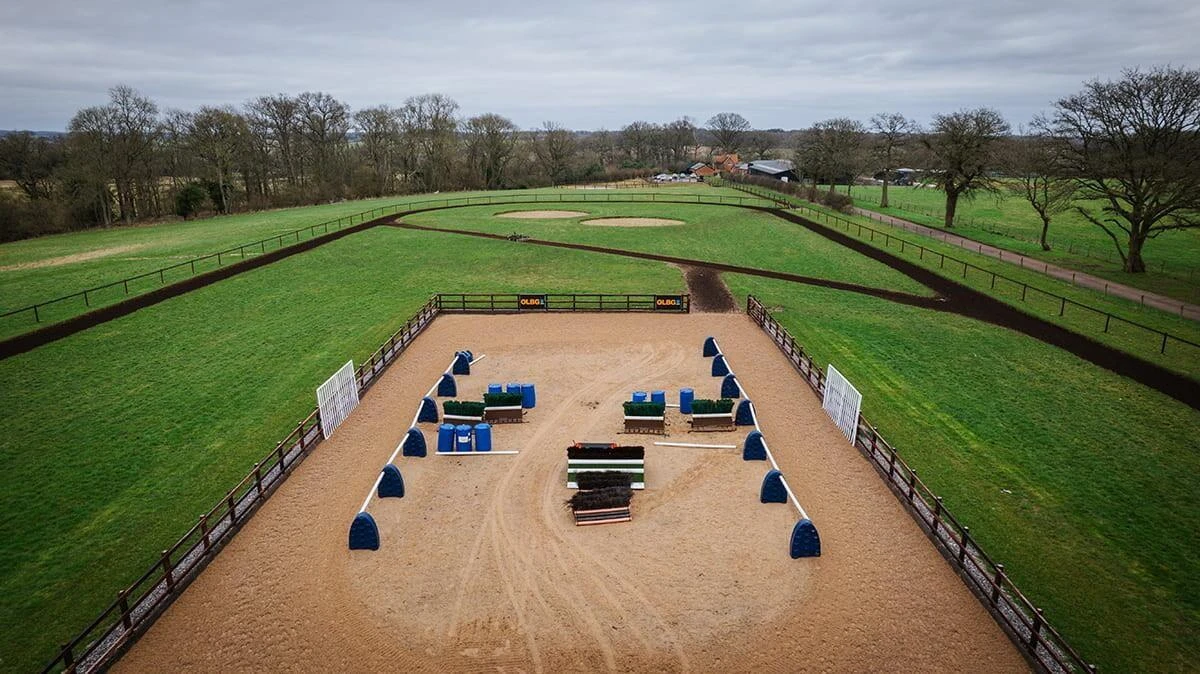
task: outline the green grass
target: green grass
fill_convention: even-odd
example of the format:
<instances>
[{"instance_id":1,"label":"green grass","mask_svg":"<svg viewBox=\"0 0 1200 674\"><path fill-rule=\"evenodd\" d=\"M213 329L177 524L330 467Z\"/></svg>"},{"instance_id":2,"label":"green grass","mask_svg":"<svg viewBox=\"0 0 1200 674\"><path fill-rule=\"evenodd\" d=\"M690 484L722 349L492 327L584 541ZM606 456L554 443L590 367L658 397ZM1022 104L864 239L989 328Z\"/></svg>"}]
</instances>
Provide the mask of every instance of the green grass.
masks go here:
<instances>
[{"instance_id":1,"label":"green grass","mask_svg":"<svg viewBox=\"0 0 1200 674\"><path fill-rule=\"evenodd\" d=\"M378 228L213 285L0 363L0 514L1 671L37 668L184 532L312 407L314 387L349 357L365 357L434 291L477 292L481 277L497 292L679 291L681 274L667 265L610 256L454 236L454 264L446 264L449 235ZM1200 507L1200 413L1047 345L995 326L858 295L733 274L727 278L735 292L757 294L822 364L831 360L865 393L865 412L1038 604L1073 643L1107 672L1187 668L1200 659L1200 562L1194 553ZM524 233L820 275L915 291L904 277L861 260L790 224L738 209L652 204L585 204L570 209L685 219L686 227L639 229L594 228L558 221L492 220L487 206L416 216L429 223Z\"/></svg>"},{"instance_id":2,"label":"green grass","mask_svg":"<svg viewBox=\"0 0 1200 674\"><path fill-rule=\"evenodd\" d=\"M1051 263L1085 272L1116 282L1194 303L1200 303L1200 229L1171 231L1147 242L1143 255L1150 271L1141 275L1123 272L1114 244L1106 233L1073 211L1054 215L1048 234L1051 251L1043 251L1037 242L1041 227L1040 219L1023 197L1007 194L996 196L986 194L959 203L954 233ZM851 191L857 206L941 229L944 222L945 196L939 190L917 187L889 187L889 209L879 209L881 186L854 186Z\"/></svg>"},{"instance_id":3,"label":"green grass","mask_svg":"<svg viewBox=\"0 0 1200 674\"><path fill-rule=\"evenodd\" d=\"M520 219L498 218L493 214L515 210L514 206L467 207L417 214L403 219L408 223L502 234L517 232L541 239L603 246L739 265L849 282L929 296L933 291L879 262L866 258L820 236L769 214L732 207L680 204L588 204L563 205L589 215L567 219ZM584 225L579 222L592 218L614 216L651 217L681 220L687 224L655 227L620 227ZM535 206L526 205L520 210L536 210Z\"/></svg>"},{"instance_id":4,"label":"green grass","mask_svg":"<svg viewBox=\"0 0 1200 674\"><path fill-rule=\"evenodd\" d=\"M1130 301L1078 286L986 256L909 232L895 230L864 217L836 214L838 218L865 225L863 229L822 220L820 222L987 294L1022 310L1129 353L1195 378L1200 378L1200 348L1169 339L1164 353L1161 337L1155 330L1167 332L1174 337L1200 344L1200 323ZM1023 289L1020 282L1144 326L1149 330L1116 320L1108 320L1101 313L1071 305L1044 293ZM975 269L943 259L943 255L967 262L980 269ZM901 240L922 245L926 252L907 244L901 252ZM866 227L885 232L888 236L873 235ZM827 208L814 206L809 209L832 214Z\"/></svg>"},{"instance_id":5,"label":"green grass","mask_svg":"<svg viewBox=\"0 0 1200 674\"><path fill-rule=\"evenodd\" d=\"M60 643L73 636L154 560L158 552L173 543L314 406L314 388L349 357L359 360L370 353L435 291L475 292L481 277L497 292L532 290L571 292L681 291L681 273L663 264L477 240L457 240L450 265L443 236L378 228L185 295L0 363L0 404L6 411L0 422L0 604L0 671L28 671L48 661Z\"/></svg>"},{"instance_id":6,"label":"green grass","mask_svg":"<svg viewBox=\"0 0 1200 674\"><path fill-rule=\"evenodd\" d=\"M599 245L757 267L928 295L931 291L902 274L800 227L771 215L734 208L680 204L576 204L569 209L590 212L590 216L550 220L513 220L492 215L514 209L510 206L466 207L407 216L405 222L503 234L518 232L543 239ZM972 270L964 278L960 266L941 266L936 256L922 255L910 246L900 253L898 239L885 246L885 239L864 233L860 238L1032 313L1137 356L1195 377L1200 377L1200 349L1173 342L1163 354L1159 336L1114 320L1104 333L1104 316L1071 306L1059 317L1060 302L1038 292L1027 292L1023 301L1021 287L1000 280L993 288L989 274ZM1145 325L1200 344L1200 323L1074 285L905 231L900 236L943 253ZM634 228L585 226L578 223L583 219L615 215L673 218L690 223L685 226ZM843 216L893 234L893 230L864 218Z\"/></svg>"},{"instance_id":7,"label":"green grass","mask_svg":"<svg viewBox=\"0 0 1200 674\"><path fill-rule=\"evenodd\" d=\"M1080 652L1104 671L1184 671L1200 660L1200 559L1195 553L1200 512L1200 412L1046 345L1010 331L963 318L844 293L731 274L727 279L736 294L754 293L822 366L831 361L864 393L864 411L979 541Z\"/></svg>"},{"instance_id":8,"label":"green grass","mask_svg":"<svg viewBox=\"0 0 1200 674\"><path fill-rule=\"evenodd\" d=\"M548 189L499 192L463 192L434 195L422 194L244 214L181 222L91 230L44 237L0 245L0 313L21 308L194 259L201 256L334 219L389 205L471 197L487 194L506 199L602 199L635 193L665 198L682 198L699 193L709 196L747 196L732 190L710 188L702 184L665 188L646 187L636 190L594 190ZM218 267L218 260L207 260L166 272L162 278L156 275L128 283L128 295L123 285L90 294L86 301L80 297L40 308L38 319L28 312L0 319L0 337L10 336L71 317L189 277ZM278 241L223 257L222 264L267 252L279 246ZM62 263L61 258L108 251L100 256ZM310 237L303 232L298 239L289 236L283 240L284 246ZM45 266L22 266L56 260L61 263Z\"/></svg>"}]
</instances>

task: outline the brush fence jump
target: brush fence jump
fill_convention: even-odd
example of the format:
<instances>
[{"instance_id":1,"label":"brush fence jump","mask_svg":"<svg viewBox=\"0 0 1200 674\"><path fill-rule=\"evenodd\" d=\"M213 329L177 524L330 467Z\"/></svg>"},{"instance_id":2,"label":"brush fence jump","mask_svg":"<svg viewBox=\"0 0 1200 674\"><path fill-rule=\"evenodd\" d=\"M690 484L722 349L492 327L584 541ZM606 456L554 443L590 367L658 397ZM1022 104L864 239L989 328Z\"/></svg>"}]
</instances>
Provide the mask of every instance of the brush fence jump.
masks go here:
<instances>
[{"instance_id":1,"label":"brush fence jump","mask_svg":"<svg viewBox=\"0 0 1200 674\"><path fill-rule=\"evenodd\" d=\"M316 389L316 394L323 436L328 439L337 427L347 418L360 401L353 360L346 363L321 385Z\"/></svg>"},{"instance_id":2,"label":"brush fence jump","mask_svg":"<svg viewBox=\"0 0 1200 674\"><path fill-rule=\"evenodd\" d=\"M861 393L830 363L827 368L825 388L825 394L822 403L823 408L851 443L855 444L862 398Z\"/></svg>"},{"instance_id":3,"label":"brush fence jump","mask_svg":"<svg viewBox=\"0 0 1200 674\"><path fill-rule=\"evenodd\" d=\"M604 448L582 447L568 447L567 488L578 489L578 474L586 472L616 471L629 474L631 478L631 489L645 489L645 464L644 457L645 451L643 447L613 447Z\"/></svg>"}]
</instances>

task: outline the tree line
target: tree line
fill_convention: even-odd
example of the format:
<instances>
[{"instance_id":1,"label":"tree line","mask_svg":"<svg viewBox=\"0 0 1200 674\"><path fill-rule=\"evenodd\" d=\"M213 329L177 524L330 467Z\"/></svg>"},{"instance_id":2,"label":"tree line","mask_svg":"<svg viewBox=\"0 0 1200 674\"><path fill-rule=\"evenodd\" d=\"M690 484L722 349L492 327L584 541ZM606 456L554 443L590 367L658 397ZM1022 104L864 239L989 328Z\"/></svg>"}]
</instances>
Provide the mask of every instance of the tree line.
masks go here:
<instances>
[{"instance_id":1,"label":"tree line","mask_svg":"<svg viewBox=\"0 0 1200 674\"><path fill-rule=\"evenodd\" d=\"M882 182L881 207L888 207L888 189L901 167L919 168L920 179L945 194L944 225L953 228L958 203L982 193L1007 191L1027 200L1042 221L1041 245L1049 251L1047 235L1053 216L1072 209L1111 236L1127 271L1144 272L1143 246L1162 232L1200 226L1200 69L1158 67L1126 70L1118 81L1091 81L1015 132L998 111L984 107L935 115L928 129L900 113L880 113L865 122L848 118L826 119L800 131L760 130L734 111L716 114L700 127L686 116L666 123L635 121L616 131L576 132L552 121L527 131L495 112L462 118L456 101L439 93L414 96L398 107L383 105L355 110L325 92L260 96L237 108L230 106L161 111L151 99L124 85L112 88L107 104L80 109L60 138L44 138L25 132L0 137L0 179L13 180L19 193L0 191L0 240L136 220L328 202L343 199L462 189L507 189L626 178L660 170L679 171L716 153L737 153L742 159L791 158L811 197L844 209L854 181L874 177Z\"/></svg>"}]
</instances>

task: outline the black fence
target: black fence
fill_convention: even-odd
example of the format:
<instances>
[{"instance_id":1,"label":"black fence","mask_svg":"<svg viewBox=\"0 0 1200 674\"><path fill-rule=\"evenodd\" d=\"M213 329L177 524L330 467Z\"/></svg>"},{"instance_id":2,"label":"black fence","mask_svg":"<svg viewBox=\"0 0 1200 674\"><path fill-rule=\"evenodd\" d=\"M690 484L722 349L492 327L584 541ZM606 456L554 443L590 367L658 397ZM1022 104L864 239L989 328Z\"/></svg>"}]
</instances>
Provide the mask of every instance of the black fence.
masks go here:
<instances>
[{"instance_id":1,"label":"black fence","mask_svg":"<svg viewBox=\"0 0 1200 674\"><path fill-rule=\"evenodd\" d=\"M641 312L690 313L690 294L559 294L517 293L512 294L438 294L435 299L439 311L445 313L522 313L555 312Z\"/></svg>"},{"instance_id":2,"label":"black fence","mask_svg":"<svg viewBox=\"0 0 1200 674\"><path fill-rule=\"evenodd\" d=\"M969 588L980 600L1026 658L1040 670L1051 672L1093 672L1096 668L1084 660L1046 620L1041 611L1006 577L1004 565L995 562L971 537L969 527L961 524L942 504L942 498L934 494L865 417L860 415L855 443ZM821 369L796 341L792 335L775 320L757 298L750 294L747 300L747 313L771 338L820 399L824 398L825 376Z\"/></svg>"}]
</instances>

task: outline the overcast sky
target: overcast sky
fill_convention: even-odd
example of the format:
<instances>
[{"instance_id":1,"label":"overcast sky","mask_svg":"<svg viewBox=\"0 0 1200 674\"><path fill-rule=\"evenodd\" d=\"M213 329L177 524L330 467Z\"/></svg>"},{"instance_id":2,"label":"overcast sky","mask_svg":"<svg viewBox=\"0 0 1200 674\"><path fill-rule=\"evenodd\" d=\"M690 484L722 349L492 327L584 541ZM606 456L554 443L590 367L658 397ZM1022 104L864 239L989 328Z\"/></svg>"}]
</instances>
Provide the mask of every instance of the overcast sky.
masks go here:
<instances>
[{"instance_id":1,"label":"overcast sky","mask_svg":"<svg viewBox=\"0 0 1200 674\"><path fill-rule=\"evenodd\" d=\"M464 116L495 111L528 128L550 119L575 129L618 128L633 120L665 122L686 114L701 124L716 112L738 111L758 128L801 128L833 115L866 119L878 111L900 111L925 123L933 113L986 105L997 108L1016 126L1090 79L1116 77L1123 67L1158 64L1198 67L1200 4L1192 0L925 2L746 0L528 2L240 0L6 0L0 4L0 127L61 131L78 108L105 103L109 86L127 83L166 108L193 109L203 104L238 104L260 94L325 90L356 108L382 103L398 105L408 96L439 91L457 100Z\"/></svg>"}]
</instances>

